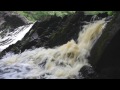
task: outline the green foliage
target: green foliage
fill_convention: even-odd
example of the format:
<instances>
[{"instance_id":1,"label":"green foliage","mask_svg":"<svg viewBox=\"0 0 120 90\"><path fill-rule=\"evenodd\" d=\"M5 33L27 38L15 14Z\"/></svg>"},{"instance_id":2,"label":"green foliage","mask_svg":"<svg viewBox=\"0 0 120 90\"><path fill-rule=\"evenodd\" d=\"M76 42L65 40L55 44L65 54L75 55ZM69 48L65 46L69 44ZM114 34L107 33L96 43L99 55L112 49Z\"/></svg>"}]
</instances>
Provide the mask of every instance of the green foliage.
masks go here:
<instances>
[{"instance_id":1,"label":"green foliage","mask_svg":"<svg viewBox=\"0 0 120 90\"><path fill-rule=\"evenodd\" d=\"M85 11L85 14L96 15L100 13L104 13L106 12L109 13L107 14L111 16L112 14L113 16L113 11Z\"/></svg>"},{"instance_id":2,"label":"green foliage","mask_svg":"<svg viewBox=\"0 0 120 90\"><path fill-rule=\"evenodd\" d=\"M113 11L108 11L108 15L112 16L114 13Z\"/></svg>"},{"instance_id":3,"label":"green foliage","mask_svg":"<svg viewBox=\"0 0 120 90\"><path fill-rule=\"evenodd\" d=\"M49 16L54 15L61 17L64 17L62 16L67 15L75 13L75 11L17 11L18 14L25 16L28 20L33 21L35 21L41 18Z\"/></svg>"},{"instance_id":4,"label":"green foliage","mask_svg":"<svg viewBox=\"0 0 120 90\"><path fill-rule=\"evenodd\" d=\"M69 15L75 13L75 11L15 11L19 14L25 16L28 20L33 21L40 20L38 19L44 18L48 16L55 15L59 17L64 17L62 16ZM108 15L112 16L110 15L113 15L113 11L85 11L84 10L85 14L95 15L101 13L107 12L108 14Z\"/></svg>"}]
</instances>

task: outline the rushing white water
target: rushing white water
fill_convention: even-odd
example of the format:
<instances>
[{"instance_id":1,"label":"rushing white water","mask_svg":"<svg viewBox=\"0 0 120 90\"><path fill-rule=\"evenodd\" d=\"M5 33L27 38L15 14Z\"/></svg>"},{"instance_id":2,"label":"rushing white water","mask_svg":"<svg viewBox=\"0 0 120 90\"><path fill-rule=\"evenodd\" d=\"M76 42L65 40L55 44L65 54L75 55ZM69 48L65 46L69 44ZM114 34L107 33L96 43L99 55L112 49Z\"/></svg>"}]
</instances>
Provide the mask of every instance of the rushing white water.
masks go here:
<instances>
[{"instance_id":1,"label":"rushing white water","mask_svg":"<svg viewBox=\"0 0 120 90\"><path fill-rule=\"evenodd\" d=\"M29 24L31 25L27 25L21 26L15 29L14 32L12 32L8 33L10 32L6 33L7 34L3 37L5 38L0 38L0 52L6 48L10 45L14 44L18 41L21 40L30 29L34 24Z\"/></svg>"},{"instance_id":2,"label":"rushing white water","mask_svg":"<svg viewBox=\"0 0 120 90\"><path fill-rule=\"evenodd\" d=\"M101 19L103 20L95 21L84 26L83 30L79 33L78 42L77 44L74 40L69 41L65 44L64 45L53 48L45 49L44 47L33 49L35 50L27 50L22 53L18 54L7 53L0 61L0 78L9 79L16 79L29 78L27 79L34 78L39 79L43 78L50 79L56 79L74 78L78 78L79 72L81 68L85 65L89 65L87 58L90 54L90 51L92 47L96 41L100 36L102 33L102 31L106 24L105 19Z\"/></svg>"}]
</instances>

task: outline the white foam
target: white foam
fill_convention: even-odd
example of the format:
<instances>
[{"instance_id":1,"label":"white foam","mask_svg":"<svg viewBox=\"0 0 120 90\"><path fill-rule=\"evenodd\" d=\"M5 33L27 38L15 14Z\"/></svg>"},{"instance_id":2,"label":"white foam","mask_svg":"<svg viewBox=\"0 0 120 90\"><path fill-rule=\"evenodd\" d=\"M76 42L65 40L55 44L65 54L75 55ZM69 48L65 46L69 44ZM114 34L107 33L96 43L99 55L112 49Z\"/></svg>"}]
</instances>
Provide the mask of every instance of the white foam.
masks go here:
<instances>
[{"instance_id":1,"label":"white foam","mask_svg":"<svg viewBox=\"0 0 120 90\"><path fill-rule=\"evenodd\" d=\"M0 70L1 70L0 74L0 78L8 78L6 79L13 78L19 78L17 79L26 78L34 78L39 79L43 78L50 79L62 79L69 78L73 79L77 77L78 77L80 69L85 65L89 65L87 58L90 54L90 51L95 42L99 37L102 33L103 28L105 27L106 23L104 19L98 21L96 21L93 23L89 23L89 24L84 26L83 31L79 33L78 42L77 44L74 40L69 41L65 44L64 45L53 48L46 49L43 47L37 48L33 50L27 50L20 54L15 54L10 53L3 57L4 58L0 60ZM80 76L81 78L83 77L81 76Z\"/></svg>"},{"instance_id":2,"label":"white foam","mask_svg":"<svg viewBox=\"0 0 120 90\"><path fill-rule=\"evenodd\" d=\"M27 25L21 26L15 29L14 32L9 33L9 31L6 35L6 37L5 37L1 39L0 38L0 43L2 43L2 45L0 45L0 51L1 51L13 44L14 44L18 41L22 39L25 35L31 28L34 24L29 24L31 25ZM5 43L5 41L6 41L6 42Z\"/></svg>"}]
</instances>

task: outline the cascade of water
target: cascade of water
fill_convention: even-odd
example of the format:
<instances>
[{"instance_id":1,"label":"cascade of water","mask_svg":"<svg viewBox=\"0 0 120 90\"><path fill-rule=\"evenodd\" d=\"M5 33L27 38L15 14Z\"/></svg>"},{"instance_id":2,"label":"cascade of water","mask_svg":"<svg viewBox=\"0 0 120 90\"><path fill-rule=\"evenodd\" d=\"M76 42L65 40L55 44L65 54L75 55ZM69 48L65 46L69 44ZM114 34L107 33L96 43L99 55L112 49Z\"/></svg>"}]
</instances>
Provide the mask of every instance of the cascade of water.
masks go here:
<instances>
[{"instance_id":1,"label":"cascade of water","mask_svg":"<svg viewBox=\"0 0 120 90\"><path fill-rule=\"evenodd\" d=\"M90 54L89 54L91 49L95 43L102 33L104 26L105 28L106 23L105 19L100 20L96 21L95 21L91 23L91 22L87 25L84 26L83 30L79 33L78 42L77 44L74 40L69 41L65 44L64 45L53 48L46 49L43 47L37 48L33 50L27 50L22 53L18 54L7 53L0 61L0 78L16 78L14 79L29 78L50 78L54 79L57 78L78 78L79 72L81 68L85 65L89 65L87 58Z\"/></svg>"},{"instance_id":2,"label":"cascade of water","mask_svg":"<svg viewBox=\"0 0 120 90\"><path fill-rule=\"evenodd\" d=\"M18 41L22 39L25 35L31 28L34 24L29 24L31 25L27 25L21 26L17 28L12 32L8 33L10 32L6 33L6 35L2 38L0 38L0 52L4 50L6 48L13 44L14 44Z\"/></svg>"}]
</instances>

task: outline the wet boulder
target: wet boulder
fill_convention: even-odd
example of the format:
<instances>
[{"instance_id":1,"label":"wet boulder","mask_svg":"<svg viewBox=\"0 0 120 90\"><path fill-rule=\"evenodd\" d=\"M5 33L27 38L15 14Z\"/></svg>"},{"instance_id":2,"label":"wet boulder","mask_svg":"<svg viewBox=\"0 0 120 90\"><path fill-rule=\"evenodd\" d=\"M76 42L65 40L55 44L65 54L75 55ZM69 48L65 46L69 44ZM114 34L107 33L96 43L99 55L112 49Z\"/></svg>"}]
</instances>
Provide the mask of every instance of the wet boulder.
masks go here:
<instances>
[{"instance_id":1,"label":"wet boulder","mask_svg":"<svg viewBox=\"0 0 120 90\"><path fill-rule=\"evenodd\" d=\"M116 11L114 16L112 20L108 23L101 36L93 47L90 54L91 54L89 58L88 57L89 61L89 62L99 74L100 75L99 78L104 78L109 79L120 78L120 69L119 71L120 65L120 52L119 54L120 46L119 48L120 44L119 45L120 37L120 12L118 11Z\"/></svg>"},{"instance_id":2,"label":"wet boulder","mask_svg":"<svg viewBox=\"0 0 120 90\"><path fill-rule=\"evenodd\" d=\"M25 25L29 23L29 21L23 16L18 15L16 12L12 11L0 11L0 31L3 30L4 30L4 31L9 29L9 32L11 30L12 31L16 28L20 26Z\"/></svg>"},{"instance_id":3,"label":"wet boulder","mask_svg":"<svg viewBox=\"0 0 120 90\"><path fill-rule=\"evenodd\" d=\"M81 31L83 27L81 27L87 23L85 22L90 22L92 17L94 16L90 15L85 15L84 12L80 11L72 15L67 15L62 18L60 17L55 16L51 16L47 18L46 18L43 20L38 20L29 31L24 37L21 41L19 41L15 44L11 45L0 53L0 56L2 56L7 52L12 52L17 53L25 51L27 49L31 49L33 47L37 48L42 47L49 48L53 48L53 47L62 45L66 43L72 39L76 41L77 42L78 35L80 31Z\"/></svg>"}]
</instances>

